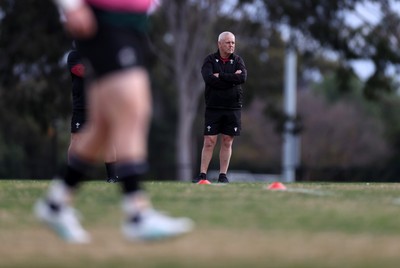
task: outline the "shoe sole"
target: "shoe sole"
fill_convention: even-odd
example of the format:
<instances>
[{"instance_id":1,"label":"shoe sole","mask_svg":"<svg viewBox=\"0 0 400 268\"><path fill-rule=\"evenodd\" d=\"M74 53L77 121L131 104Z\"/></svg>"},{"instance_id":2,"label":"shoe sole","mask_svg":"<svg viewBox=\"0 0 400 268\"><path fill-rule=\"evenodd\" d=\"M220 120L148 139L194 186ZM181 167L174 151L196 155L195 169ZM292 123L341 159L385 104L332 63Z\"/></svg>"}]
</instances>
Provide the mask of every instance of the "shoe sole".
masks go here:
<instances>
[{"instance_id":1,"label":"shoe sole","mask_svg":"<svg viewBox=\"0 0 400 268\"><path fill-rule=\"evenodd\" d=\"M157 230L152 231L145 234L138 234L140 233L132 234L132 233L129 229L129 227L123 226L122 227L122 232L126 238L130 241L156 241L176 238L187 234L193 230L195 224L191 224L186 227L187 228L180 230L182 231L169 232Z\"/></svg>"}]
</instances>

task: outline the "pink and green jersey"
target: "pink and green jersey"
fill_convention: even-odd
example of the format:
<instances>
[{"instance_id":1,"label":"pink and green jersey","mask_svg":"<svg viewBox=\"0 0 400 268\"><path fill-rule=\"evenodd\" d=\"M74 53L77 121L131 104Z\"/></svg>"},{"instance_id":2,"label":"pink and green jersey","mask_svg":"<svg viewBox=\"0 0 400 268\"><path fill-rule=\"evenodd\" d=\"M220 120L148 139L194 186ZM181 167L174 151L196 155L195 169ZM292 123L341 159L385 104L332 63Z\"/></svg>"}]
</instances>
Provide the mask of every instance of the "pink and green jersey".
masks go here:
<instances>
[{"instance_id":1,"label":"pink and green jersey","mask_svg":"<svg viewBox=\"0 0 400 268\"><path fill-rule=\"evenodd\" d=\"M155 3L157 1L153 0L86 0L87 3L93 6L103 10L121 12L146 13L150 10L150 9Z\"/></svg>"}]
</instances>

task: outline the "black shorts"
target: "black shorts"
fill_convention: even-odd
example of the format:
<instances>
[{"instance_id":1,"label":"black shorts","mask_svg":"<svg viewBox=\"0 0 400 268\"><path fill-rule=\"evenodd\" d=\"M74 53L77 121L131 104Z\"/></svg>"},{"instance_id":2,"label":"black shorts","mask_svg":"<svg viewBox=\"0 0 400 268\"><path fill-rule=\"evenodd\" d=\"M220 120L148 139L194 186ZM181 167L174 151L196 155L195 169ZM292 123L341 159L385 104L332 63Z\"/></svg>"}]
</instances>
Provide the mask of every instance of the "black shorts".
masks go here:
<instances>
[{"instance_id":1,"label":"black shorts","mask_svg":"<svg viewBox=\"0 0 400 268\"><path fill-rule=\"evenodd\" d=\"M112 25L102 22L98 22L98 30L96 34L93 38L86 40L77 40L78 49L84 58L87 59L90 67L94 71L94 76L98 78L110 73L135 67L147 67L147 64L150 52L147 35L133 28Z\"/></svg>"},{"instance_id":2,"label":"black shorts","mask_svg":"<svg viewBox=\"0 0 400 268\"><path fill-rule=\"evenodd\" d=\"M239 136L241 131L241 110L230 110L210 109L206 109L205 116L204 135L216 135L221 133L226 135L233 136Z\"/></svg>"},{"instance_id":3,"label":"black shorts","mask_svg":"<svg viewBox=\"0 0 400 268\"><path fill-rule=\"evenodd\" d=\"M72 113L71 124L71 133L78 133L82 129L85 124L86 120L86 111L81 109L74 109Z\"/></svg>"}]
</instances>

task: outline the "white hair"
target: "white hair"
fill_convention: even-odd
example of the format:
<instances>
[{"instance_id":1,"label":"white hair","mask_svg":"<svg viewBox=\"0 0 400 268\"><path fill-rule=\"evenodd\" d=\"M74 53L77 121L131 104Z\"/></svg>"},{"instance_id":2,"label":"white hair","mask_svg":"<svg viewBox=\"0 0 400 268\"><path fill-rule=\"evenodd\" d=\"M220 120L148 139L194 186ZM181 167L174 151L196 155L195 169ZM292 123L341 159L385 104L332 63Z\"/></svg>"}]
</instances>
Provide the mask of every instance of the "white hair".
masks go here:
<instances>
[{"instance_id":1,"label":"white hair","mask_svg":"<svg viewBox=\"0 0 400 268\"><path fill-rule=\"evenodd\" d=\"M230 35L234 36L234 34L228 31L225 31L221 33L218 37L218 42L220 42L225 36Z\"/></svg>"}]
</instances>

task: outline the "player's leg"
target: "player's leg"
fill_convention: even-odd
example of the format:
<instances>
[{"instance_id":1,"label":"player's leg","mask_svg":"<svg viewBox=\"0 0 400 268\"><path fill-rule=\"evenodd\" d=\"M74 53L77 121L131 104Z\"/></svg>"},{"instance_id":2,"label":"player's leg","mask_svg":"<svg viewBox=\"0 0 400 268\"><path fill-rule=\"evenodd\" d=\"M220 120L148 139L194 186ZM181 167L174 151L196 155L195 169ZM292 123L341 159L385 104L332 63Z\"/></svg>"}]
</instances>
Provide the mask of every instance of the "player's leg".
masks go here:
<instances>
[{"instance_id":1,"label":"player's leg","mask_svg":"<svg viewBox=\"0 0 400 268\"><path fill-rule=\"evenodd\" d=\"M106 87L110 88L110 95L107 97L108 117L109 122L112 122L112 139L116 148L117 158L116 171L120 179L123 195L123 210L126 216L122 229L124 234L128 239L137 240L148 240L174 236L186 233L192 229L192 224L191 220L184 218L174 218L166 216L153 209L150 200L142 188L140 183L147 170L147 140L151 115L151 102L150 85L147 70L140 68L132 68L134 69L108 75L106 79L102 80L102 87Z\"/></svg>"},{"instance_id":2,"label":"player's leg","mask_svg":"<svg viewBox=\"0 0 400 268\"><path fill-rule=\"evenodd\" d=\"M207 180L207 176L206 176L208 169L209 165L211 161L214 149L217 142L218 136L219 135L205 135L204 138L202 150L201 154L200 173L197 177L192 180L193 183L198 183L203 180Z\"/></svg>"},{"instance_id":3,"label":"player's leg","mask_svg":"<svg viewBox=\"0 0 400 268\"><path fill-rule=\"evenodd\" d=\"M202 173L206 173L208 169L210 162L212 158L213 153L216 143L217 143L218 135L207 135L205 136L204 137L204 141L202 150L201 159L200 172Z\"/></svg>"},{"instance_id":4,"label":"player's leg","mask_svg":"<svg viewBox=\"0 0 400 268\"><path fill-rule=\"evenodd\" d=\"M80 141L80 133L84 127L84 126L86 122L86 110L82 109L77 109L73 108L71 120L70 125L70 129L71 133L70 138L70 143L67 152L67 159L69 159L71 152L75 151Z\"/></svg>"},{"instance_id":5,"label":"player's leg","mask_svg":"<svg viewBox=\"0 0 400 268\"><path fill-rule=\"evenodd\" d=\"M114 144L111 142L110 144L106 146L104 160L105 165L107 174L107 182L112 183L118 182L118 177L115 170L116 158L116 150Z\"/></svg>"},{"instance_id":6,"label":"player's leg","mask_svg":"<svg viewBox=\"0 0 400 268\"><path fill-rule=\"evenodd\" d=\"M221 145L219 154L220 162L220 172L218 182L223 183L230 183L226 175L229 167L230 161L232 154L232 147L235 136L239 136L241 131L241 110L235 110L231 111L229 110L224 112L223 120L221 122Z\"/></svg>"},{"instance_id":7,"label":"player's leg","mask_svg":"<svg viewBox=\"0 0 400 268\"><path fill-rule=\"evenodd\" d=\"M214 149L218 140L218 135L220 132L219 123L221 119L221 114L217 111L206 109L204 119L204 131L203 129L204 136L203 145L201 153L200 174L192 180L192 183L198 183L201 181L207 181L207 173L213 154Z\"/></svg>"},{"instance_id":8,"label":"player's leg","mask_svg":"<svg viewBox=\"0 0 400 268\"><path fill-rule=\"evenodd\" d=\"M102 107L101 100L94 92L90 91L89 101L91 106L88 122L83 130L79 134L79 143L75 139L69 152L68 163L66 172L61 180L54 180L51 184L44 198L39 200L35 206L35 213L38 218L47 224L61 237L65 240L72 243L84 243L89 242L90 238L87 232L83 229L73 208L71 205L74 194L78 188L82 179L92 167L98 156L98 150L102 151L103 144L108 135L107 131L108 129L103 118L99 113Z\"/></svg>"},{"instance_id":9,"label":"player's leg","mask_svg":"<svg viewBox=\"0 0 400 268\"><path fill-rule=\"evenodd\" d=\"M218 182L226 183L229 182L226 175L228 170L229 165L232 153L232 145L235 137L223 134L221 136L221 143L219 155L220 161L220 172L218 180Z\"/></svg>"},{"instance_id":10,"label":"player's leg","mask_svg":"<svg viewBox=\"0 0 400 268\"><path fill-rule=\"evenodd\" d=\"M78 146L80 138L80 134L78 133L71 133L70 138L70 142L67 153L67 157L69 160L69 157L74 150L76 150L77 145Z\"/></svg>"},{"instance_id":11,"label":"player's leg","mask_svg":"<svg viewBox=\"0 0 400 268\"><path fill-rule=\"evenodd\" d=\"M131 70L127 70L107 76L107 80L102 81L102 86L110 88L110 93L107 97L107 104L109 108L108 119L111 125L112 138L116 151L118 161L132 160L136 162L147 162L147 140L151 115L151 103L150 84L147 71L141 68L134 68Z\"/></svg>"}]
</instances>

